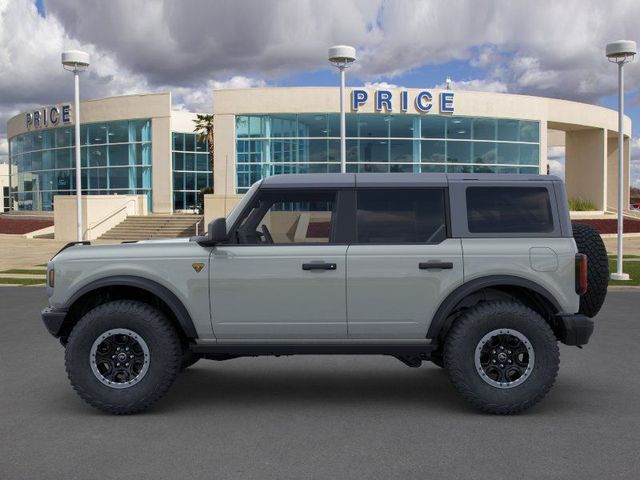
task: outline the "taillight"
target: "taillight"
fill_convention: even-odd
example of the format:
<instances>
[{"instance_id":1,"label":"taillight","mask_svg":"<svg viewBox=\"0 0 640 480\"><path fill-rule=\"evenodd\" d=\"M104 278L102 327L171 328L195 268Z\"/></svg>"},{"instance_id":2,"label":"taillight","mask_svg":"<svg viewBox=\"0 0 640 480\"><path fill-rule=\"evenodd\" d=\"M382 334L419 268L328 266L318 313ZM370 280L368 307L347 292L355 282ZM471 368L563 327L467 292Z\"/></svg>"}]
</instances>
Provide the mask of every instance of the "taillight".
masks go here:
<instances>
[{"instance_id":1,"label":"taillight","mask_svg":"<svg viewBox=\"0 0 640 480\"><path fill-rule=\"evenodd\" d=\"M587 292L588 286L587 260L587 255L578 253L575 257L575 290L578 295L583 295Z\"/></svg>"}]
</instances>

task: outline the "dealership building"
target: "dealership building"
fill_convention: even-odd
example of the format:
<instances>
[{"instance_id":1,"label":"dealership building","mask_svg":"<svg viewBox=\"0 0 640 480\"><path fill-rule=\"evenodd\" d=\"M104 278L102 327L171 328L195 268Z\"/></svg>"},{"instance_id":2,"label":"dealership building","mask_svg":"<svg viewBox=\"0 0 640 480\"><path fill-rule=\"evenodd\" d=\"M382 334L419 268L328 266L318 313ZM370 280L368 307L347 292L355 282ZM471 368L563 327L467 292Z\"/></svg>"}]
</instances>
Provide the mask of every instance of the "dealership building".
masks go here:
<instances>
[{"instance_id":1,"label":"dealership building","mask_svg":"<svg viewBox=\"0 0 640 480\"><path fill-rule=\"evenodd\" d=\"M340 171L339 89L331 87L271 88L214 90L214 167L210 169L207 143L199 142L193 130L196 113L172 110L171 93L122 96L81 102L82 191L88 196L134 195L146 204L144 211L161 215L194 210L199 190L211 186L214 192L205 201L206 218L225 215L253 183L264 177L285 173L319 173ZM614 211L617 204L617 112L603 107L550 98L480 92L413 89L353 88L347 89L346 152L347 172L378 172L547 173L547 154L550 147L565 147L565 179L569 196L591 200L598 211ZM10 188L14 210L53 211L56 196L75 194L73 104L55 104L19 114L8 121ZM625 117L625 206L628 202L630 119Z\"/></svg>"}]
</instances>

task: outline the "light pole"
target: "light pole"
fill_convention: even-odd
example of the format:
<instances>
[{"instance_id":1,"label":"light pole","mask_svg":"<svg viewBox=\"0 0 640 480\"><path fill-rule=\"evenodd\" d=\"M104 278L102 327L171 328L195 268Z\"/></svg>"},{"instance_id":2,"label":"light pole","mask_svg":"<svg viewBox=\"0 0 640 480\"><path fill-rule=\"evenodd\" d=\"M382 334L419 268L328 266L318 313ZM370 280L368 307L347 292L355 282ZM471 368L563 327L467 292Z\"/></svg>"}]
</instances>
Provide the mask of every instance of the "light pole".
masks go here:
<instances>
[{"instance_id":1,"label":"light pole","mask_svg":"<svg viewBox=\"0 0 640 480\"><path fill-rule=\"evenodd\" d=\"M637 51L636 43L634 41L622 40L606 44L606 55L609 61L618 65L618 208L617 267L616 272L611 274L611 280L630 280L629 274L623 273L623 228L624 206L624 170L623 172L624 160L623 122L624 116L624 88L623 65L632 61Z\"/></svg>"},{"instance_id":2,"label":"light pole","mask_svg":"<svg viewBox=\"0 0 640 480\"><path fill-rule=\"evenodd\" d=\"M340 75L340 138L341 172L346 174L346 135L344 98L345 78L345 69L351 65L356 59L356 51L354 47L343 45L338 45L329 48L328 55L328 60L339 69Z\"/></svg>"},{"instance_id":3,"label":"light pole","mask_svg":"<svg viewBox=\"0 0 640 480\"><path fill-rule=\"evenodd\" d=\"M61 60L64 69L74 73L75 89L75 100L74 105L75 121L75 162L76 184L77 225L77 241L83 241L83 230L81 195L81 190L82 186L81 177L81 161L80 138L80 112L79 89L79 73L87 69L90 63L88 53L77 50L70 50L62 53Z\"/></svg>"}]
</instances>

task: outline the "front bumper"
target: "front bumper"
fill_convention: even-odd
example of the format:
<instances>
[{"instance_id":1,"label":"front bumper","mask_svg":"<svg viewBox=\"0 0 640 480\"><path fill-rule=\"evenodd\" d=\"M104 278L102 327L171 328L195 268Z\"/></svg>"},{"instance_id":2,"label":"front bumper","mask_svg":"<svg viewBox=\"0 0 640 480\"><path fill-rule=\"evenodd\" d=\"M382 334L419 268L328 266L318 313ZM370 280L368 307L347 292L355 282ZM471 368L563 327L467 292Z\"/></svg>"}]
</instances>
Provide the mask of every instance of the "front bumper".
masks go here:
<instances>
[{"instance_id":1,"label":"front bumper","mask_svg":"<svg viewBox=\"0 0 640 480\"><path fill-rule=\"evenodd\" d=\"M51 307L47 307L41 311L41 316L44 323L46 327L50 334L57 338L59 337L62 329L63 324L67 314L67 311L65 310L56 309Z\"/></svg>"},{"instance_id":2,"label":"front bumper","mask_svg":"<svg viewBox=\"0 0 640 480\"><path fill-rule=\"evenodd\" d=\"M594 330L594 321L582 314L575 314L573 315L560 315L558 318L558 327L556 333L559 340L566 345L575 346L579 346L587 344Z\"/></svg>"}]
</instances>

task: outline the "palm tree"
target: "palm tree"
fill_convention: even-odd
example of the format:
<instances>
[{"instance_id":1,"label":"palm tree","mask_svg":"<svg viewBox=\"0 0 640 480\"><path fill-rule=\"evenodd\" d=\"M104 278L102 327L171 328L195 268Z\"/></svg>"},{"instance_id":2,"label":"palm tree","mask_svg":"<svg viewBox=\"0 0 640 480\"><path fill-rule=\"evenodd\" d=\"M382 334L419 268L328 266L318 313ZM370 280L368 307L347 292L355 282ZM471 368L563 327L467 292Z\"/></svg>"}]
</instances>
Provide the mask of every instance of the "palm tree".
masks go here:
<instances>
[{"instance_id":1,"label":"palm tree","mask_svg":"<svg viewBox=\"0 0 640 480\"><path fill-rule=\"evenodd\" d=\"M214 159L214 137L213 122L214 118L213 114L197 114L197 118L193 120L195 124L194 131L197 135L197 139L200 143L205 141L208 143L209 153L209 166L212 173L213 173Z\"/></svg>"}]
</instances>

